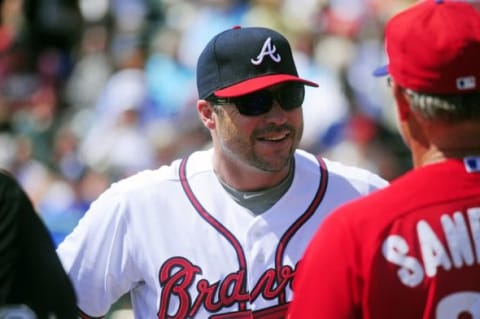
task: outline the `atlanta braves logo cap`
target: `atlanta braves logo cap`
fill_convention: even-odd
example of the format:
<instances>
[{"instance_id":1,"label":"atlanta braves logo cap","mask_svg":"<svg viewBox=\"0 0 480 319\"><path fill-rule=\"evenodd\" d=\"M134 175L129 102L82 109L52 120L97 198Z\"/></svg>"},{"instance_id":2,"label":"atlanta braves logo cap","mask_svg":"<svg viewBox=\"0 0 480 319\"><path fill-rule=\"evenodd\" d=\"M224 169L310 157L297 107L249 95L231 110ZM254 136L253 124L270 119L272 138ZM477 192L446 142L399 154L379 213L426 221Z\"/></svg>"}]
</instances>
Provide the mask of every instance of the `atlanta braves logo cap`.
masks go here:
<instances>
[{"instance_id":1,"label":"atlanta braves logo cap","mask_svg":"<svg viewBox=\"0 0 480 319\"><path fill-rule=\"evenodd\" d=\"M208 43L200 55L197 64L197 85L199 98L203 99L213 94L219 97L234 97L244 95L277 84L290 81L299 82L309 86L318 86L318 84L299 77L293 58L290 46L286 38L277 32L267 28L255 27L235 27L218 34Z\"/></svg>"},{"instance_id":2,"label":"atlanta braves logo cap","mask_svg":"<svg viewBox=\"0 0 480 319\"><path fill-rule=\"evenodd\" d=\"M423 0L393 17L387 24L385 31L385 39L388 65L375 70L374 75L379 76L390 74L400 86L424 93L441 94L451 94L480 91L480 12L469 3L458 1Z\"/></svg>"}]
</instances>

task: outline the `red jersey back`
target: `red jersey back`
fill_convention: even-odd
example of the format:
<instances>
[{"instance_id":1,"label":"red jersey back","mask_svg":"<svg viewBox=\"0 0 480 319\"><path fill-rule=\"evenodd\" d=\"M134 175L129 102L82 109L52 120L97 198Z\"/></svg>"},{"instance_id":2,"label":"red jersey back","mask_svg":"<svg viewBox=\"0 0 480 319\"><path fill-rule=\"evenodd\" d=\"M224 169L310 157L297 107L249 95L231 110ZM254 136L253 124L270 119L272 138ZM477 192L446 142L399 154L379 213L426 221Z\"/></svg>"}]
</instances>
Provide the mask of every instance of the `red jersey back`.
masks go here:
<instances>
[{"instance_id":1,"label":"red jersey back","mask_svg":"<svg viewBox=\"0 0 480 319\"><path fill-rule=\"evenodd\" d=\"M290 312L291 319L326 318L415 319L480 318L480 167L478 158L469 158L474 161L450 160L426 166L412 171L395 181L388 187L344 206L328 217L312 241L300 265L294 284L294 299Z\"/></svg>"}]
</instances>

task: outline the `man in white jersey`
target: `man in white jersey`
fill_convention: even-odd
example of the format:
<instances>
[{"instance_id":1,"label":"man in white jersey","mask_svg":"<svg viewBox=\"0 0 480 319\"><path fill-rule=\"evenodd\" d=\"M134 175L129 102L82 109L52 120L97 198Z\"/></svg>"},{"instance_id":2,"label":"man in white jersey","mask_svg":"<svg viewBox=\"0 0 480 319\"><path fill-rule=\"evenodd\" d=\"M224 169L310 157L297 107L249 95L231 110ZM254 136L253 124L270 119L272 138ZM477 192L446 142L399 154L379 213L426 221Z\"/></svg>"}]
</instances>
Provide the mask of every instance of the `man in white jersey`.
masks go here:
<instances>
[{"instance_id":1,"label":"man in white jersey","mask_svg":"<svg viewBox=\"0 0 480 319\"><path fill-rule=\"evenodd\" d=\"M362 169L344 166L297 149L303 130L302 106L305 85L314 87L318 85L298 76L289 43L282 35L270 29L236 27L216 35L207 45L198 60L197 71L198 100L196 106L200 119L211 134L213 146L210 150L194 152L189 156L155 170L142 172L114 184L94 202L78 226L57 249L61 259L74 284L78 297L78 307L83 318L102 317L120 296L130 292L135 318L284 318L292 295L292 281L300 258L309 239L327 214L341 204L384 186L388 183L378 176Z\"/></svg>"}]
</instances>

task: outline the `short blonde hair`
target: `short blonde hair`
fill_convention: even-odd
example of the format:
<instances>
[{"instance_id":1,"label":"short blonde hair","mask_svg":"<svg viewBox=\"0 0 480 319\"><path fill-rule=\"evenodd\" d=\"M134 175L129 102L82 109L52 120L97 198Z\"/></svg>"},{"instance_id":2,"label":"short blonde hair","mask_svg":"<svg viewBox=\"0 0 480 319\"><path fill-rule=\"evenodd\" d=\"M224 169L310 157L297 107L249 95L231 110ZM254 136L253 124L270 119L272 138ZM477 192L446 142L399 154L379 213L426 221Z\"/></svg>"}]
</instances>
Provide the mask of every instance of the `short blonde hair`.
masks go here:
<instances>
[{"instance_id":1,"label":"short blonde hair","mask_svg":"<svg viewBox=\"0 0 480 319\"><path fill-rule=\"evenodd\" d=\"M404 89L409 98L410 106L413 110L423 115L424 118L430 120L438 120L446 122L453 122L469 120L476 120L480 121L480 92L460 94L431 94L416 92L409 89Z\"/></svg>"}]
</instances>

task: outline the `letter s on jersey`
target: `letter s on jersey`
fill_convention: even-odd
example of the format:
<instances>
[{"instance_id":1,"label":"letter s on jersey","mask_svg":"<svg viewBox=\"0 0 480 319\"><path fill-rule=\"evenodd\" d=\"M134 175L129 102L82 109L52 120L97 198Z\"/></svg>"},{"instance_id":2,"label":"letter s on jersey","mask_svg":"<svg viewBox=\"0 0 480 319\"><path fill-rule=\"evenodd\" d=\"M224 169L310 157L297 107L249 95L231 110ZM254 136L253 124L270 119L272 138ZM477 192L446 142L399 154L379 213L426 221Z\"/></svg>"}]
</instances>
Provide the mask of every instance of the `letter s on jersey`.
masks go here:
<instances>
[{"instance_id":1,"label":"letter s on jersey","mask_svg":"<svg viewBox=\"0 0 480 319\"><path fill-rule=\"evenodd\" d=\"M407 255L409 248L405 239L397 235L390 235L384 242L382 246L382 252L386 260L400 267L397 273L400 280L403 284L409 287L414 287L420 284L424 278L425 275L421 263L415 258Z\"/></svg>"}]
</instances>

